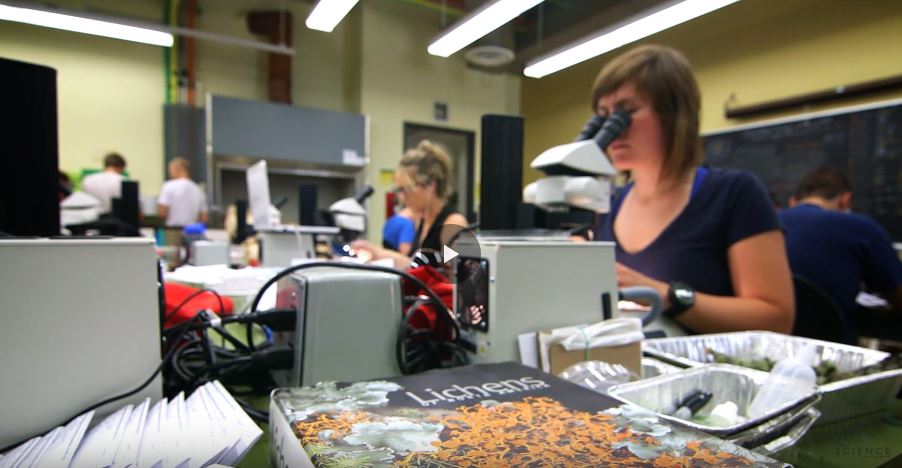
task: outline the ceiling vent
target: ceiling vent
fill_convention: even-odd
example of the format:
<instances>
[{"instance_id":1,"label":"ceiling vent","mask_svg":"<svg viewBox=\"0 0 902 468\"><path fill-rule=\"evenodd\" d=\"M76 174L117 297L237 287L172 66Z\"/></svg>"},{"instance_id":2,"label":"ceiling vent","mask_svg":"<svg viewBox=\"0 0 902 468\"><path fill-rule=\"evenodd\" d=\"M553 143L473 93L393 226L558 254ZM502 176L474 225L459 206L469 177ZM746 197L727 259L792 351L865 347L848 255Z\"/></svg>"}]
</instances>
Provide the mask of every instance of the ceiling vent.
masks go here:
<instances>
[{"instance_id":1,"label":"ceiling vent","mask_svg":"<svg viewBox=\"0 0 902 468\"><path fill-rule=\"evenodd\" d=\"M495 68L505 66L509 64L514 60L515 54L513 50L499 45L478 45L467 50L465 54L466 61L470 64L478 67L487 68Z\"/></svg>"}]
</instances>

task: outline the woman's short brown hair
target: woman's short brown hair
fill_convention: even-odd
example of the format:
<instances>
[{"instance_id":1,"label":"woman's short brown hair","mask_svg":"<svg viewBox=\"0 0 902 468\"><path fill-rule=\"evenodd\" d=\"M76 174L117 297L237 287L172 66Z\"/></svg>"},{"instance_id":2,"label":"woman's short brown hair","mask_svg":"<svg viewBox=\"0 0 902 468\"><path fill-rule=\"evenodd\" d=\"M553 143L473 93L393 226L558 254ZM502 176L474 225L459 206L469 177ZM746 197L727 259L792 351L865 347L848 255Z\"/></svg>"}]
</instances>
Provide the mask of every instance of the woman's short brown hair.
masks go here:
<instances>
[{"instance_id":1,"label":"woman's short brown hair","mask_svg":"<svg viewBox=\"0 0 902 468\"><path fill-rule=\"evenodd\" d=\"M403 179L410 179L414 184L427 185L434 181L437 196L444 200L448 199L452 192L452 162L450 157L442 147L427 140L421 140L417 146L406 151L399 164L398 172Z\"/></svg>"},{"instance_id":2,"label":"woman's short brown hair","mask_svg":"<svg viewBox=\"0 0 902 468\"><path fill-rule=\"evenodd\" d=\"M667 152L661 174L661 181L675 181L688 174L701 160L702 153L699 132L700 92L689 62L682 53L672 48L656 45L645 45L633 49L613 59L602 68L593 85L590 105L593 113L597 111L598 102L604 96L613 92L626 83L633 83L638 91L651 100L662 124Z\"/></svg>"}]
</instances>

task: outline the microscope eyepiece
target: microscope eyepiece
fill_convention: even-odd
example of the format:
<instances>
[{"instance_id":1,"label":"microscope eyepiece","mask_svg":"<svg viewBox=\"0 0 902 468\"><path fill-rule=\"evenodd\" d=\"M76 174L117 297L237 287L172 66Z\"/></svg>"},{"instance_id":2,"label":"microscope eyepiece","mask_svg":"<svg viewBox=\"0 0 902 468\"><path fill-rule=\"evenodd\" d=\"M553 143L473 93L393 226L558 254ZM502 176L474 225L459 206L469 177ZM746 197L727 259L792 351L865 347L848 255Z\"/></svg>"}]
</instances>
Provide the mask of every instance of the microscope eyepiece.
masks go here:
<instances>
[{"instance_id":1,"label":"microscope eyepiece","mask_svg":"<svg viewBox=\"0 0 902 468\"><path fill-rule=\"evenodd\" d=\"M606 119L598 132L593 138L604 152L609 144L614 140L628 127L631 122L631 113L619 107Z\"/></svg>"}]
</instances>

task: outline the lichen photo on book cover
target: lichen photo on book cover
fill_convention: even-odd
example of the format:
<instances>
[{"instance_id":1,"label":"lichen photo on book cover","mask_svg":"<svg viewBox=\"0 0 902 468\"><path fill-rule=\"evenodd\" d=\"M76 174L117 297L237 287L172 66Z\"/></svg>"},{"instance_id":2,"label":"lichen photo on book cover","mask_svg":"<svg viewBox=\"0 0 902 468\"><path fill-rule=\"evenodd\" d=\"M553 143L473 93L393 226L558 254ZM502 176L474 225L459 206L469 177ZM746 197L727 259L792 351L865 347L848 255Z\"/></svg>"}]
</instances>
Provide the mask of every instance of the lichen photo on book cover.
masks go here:
<instances>
[{"instance_id":1,"label":"lichen photo on book cover","mask_svg":"<svg viewBox=\"0 0 902 468\"><path fill-rule=\"evenodd\" d=\"M400 466L437 467L474 466L783 466L778 462L703 433L676 426L639 407L628 405L528 367L512 363L471 366L382 380L344 384L328 382L309 387L276 390L273 394L274 410L287 421L296 440L315 467Z\"/></svg>"}]
</instances>

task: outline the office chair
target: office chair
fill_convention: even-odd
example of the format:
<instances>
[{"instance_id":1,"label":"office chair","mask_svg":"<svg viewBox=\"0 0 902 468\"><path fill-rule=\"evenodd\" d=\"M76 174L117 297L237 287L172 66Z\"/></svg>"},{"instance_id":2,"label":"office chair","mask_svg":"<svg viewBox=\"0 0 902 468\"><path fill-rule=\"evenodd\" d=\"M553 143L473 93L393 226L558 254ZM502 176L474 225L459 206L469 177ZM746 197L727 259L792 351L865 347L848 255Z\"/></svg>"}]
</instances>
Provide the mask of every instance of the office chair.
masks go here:
<instances>
[{"instance_id":1,"label":"office chair","mask_svg":"<svg viewBox=\"0 0 902 468\"><path fill-rule=\"evenodd\" d=\"M817 286L806 279L794 274L793 278L796 306L796 315L792 335L854 345L854 334L846 319L843 311L834 299Z\"/></svg>"}]
</instances>

